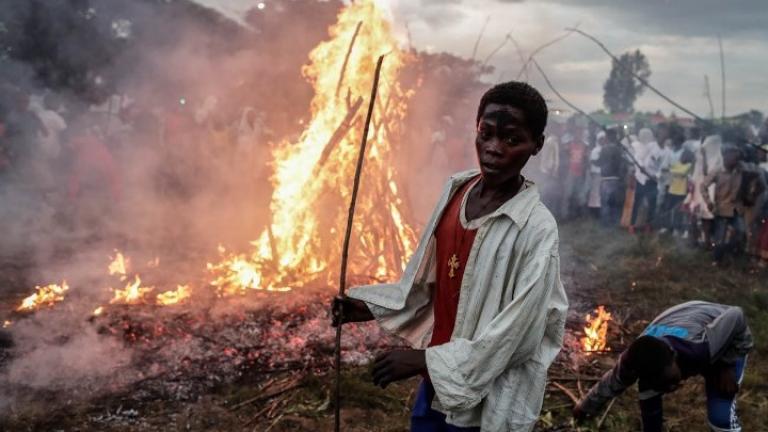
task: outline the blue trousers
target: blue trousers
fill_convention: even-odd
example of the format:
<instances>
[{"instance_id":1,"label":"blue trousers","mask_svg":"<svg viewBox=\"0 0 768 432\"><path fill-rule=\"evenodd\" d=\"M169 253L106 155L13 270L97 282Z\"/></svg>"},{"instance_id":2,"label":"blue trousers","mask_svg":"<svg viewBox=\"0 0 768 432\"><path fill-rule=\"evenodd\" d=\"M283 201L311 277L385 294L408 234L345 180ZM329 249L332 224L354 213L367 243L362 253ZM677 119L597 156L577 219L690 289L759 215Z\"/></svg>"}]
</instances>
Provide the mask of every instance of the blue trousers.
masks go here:
<instances>
[{"instance_id":1,"label":"blue trousers","mask_svg":"<svg viewBox=\"0 0 768 432\"><path fill-rule=\"evenodd\" d=\"M417 392L417 395L411 417L411 432L479 432L481 429L476 427L468 428L459 427L447 424L445 415L430 408L435 395L434 387L428 381L422 381Z\"/></svg>"},{"instance_id":2,"label":"blue trousers","mask_svg":"<svg viewBox=\"0 0 768 432\"><path fill-rule=\"evenodd\" d=\"M648 203L648 208L646 224L651 226L654 222L656 210L658 193L658 183L654 180L647 179L644 185L637 183L635 191L634 205L633 206L631 224L636 225L638 214L640 209L646 200Z\"/></svg>"},{"instance_id":3,"label":"blue trousers","mask_svg":"<svg viewBox=\"0 0 768 432\"><path fill-rule=\"evenodd\" d=\"M715 219L715 230L714 241L715 245L714 252L714 260L718 262L722 260L727 254L733 254L737 252L741 243L742 238L746 231L742 217L738 215L731 217L723 217L717 216ZM729 227L733 230L730 237L728 235Z\"/></svg>"},{"instance_id":4,"label":"blue trousers","mask_svg":"<svg viewBox=\"0 0 768 432\"><path fill-rule=\"evenodd\" d=\"M718 390L715 380L718 376L716 371L710 375L705 373L707 408L707 416L710 430L714 432L743 432L736 412L737 394L724 394ZM643 432L663 432L663 418L662 395L650 399L641 400ZM741 384L746 364L746 357L741 357L735 364L735 375L737 382Z\"/></svg>"},{"instance_id":5,"label":"blue trousers","mask_svg":"<svg viewBox=\"0 0 768 432\"><path fill-rule=\"evenodd\" d=\"M600 186L600 215L601 223L606 227L616 226L620 219L621 213L619 191L620 193L620 183L618 178L614 179L611 178L607 179L602 179Z\"/></svg>"},{"instance_id":6,"label":"blue trousers","mask_svg":"<svg viewBox=\"0 0 768 432\"><path fill-rule=\"evenodd\" d=\"M741 426L736 411L736 405L737 395L724 395L717 391L707 377L706 381L707 407L708 419L711 429L716 432L741 432ZM735 369L736 377L739 384L742 382L747 359L743 357L736 361Z\"/></svg>"}]
</instances>

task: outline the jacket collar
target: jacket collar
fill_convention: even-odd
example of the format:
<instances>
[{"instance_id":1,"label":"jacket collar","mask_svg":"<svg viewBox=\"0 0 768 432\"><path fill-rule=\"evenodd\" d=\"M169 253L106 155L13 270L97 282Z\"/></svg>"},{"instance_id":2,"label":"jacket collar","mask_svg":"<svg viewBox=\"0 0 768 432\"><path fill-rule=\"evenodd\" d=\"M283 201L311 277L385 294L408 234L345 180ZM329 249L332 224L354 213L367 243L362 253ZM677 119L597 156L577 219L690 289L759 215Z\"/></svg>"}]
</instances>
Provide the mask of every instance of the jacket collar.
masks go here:
<instances>
[{"instance_id":1,"label":"jacket collar","mask_svg":"<svg viewBox=\"0 0 768 432\"><path fill-rule=\"evenodd\" d=\"M516 225L521 227L526 224L534 207L540 202L539 193L535 183L526 179L522 188L517 194L502 205L488 216L488 220L503 216L509 217ZM454 174L450 179L451 185L451 196L465 183L475 177L481 172L477 169L474 169Z\"/></svg>"}]
</instances>

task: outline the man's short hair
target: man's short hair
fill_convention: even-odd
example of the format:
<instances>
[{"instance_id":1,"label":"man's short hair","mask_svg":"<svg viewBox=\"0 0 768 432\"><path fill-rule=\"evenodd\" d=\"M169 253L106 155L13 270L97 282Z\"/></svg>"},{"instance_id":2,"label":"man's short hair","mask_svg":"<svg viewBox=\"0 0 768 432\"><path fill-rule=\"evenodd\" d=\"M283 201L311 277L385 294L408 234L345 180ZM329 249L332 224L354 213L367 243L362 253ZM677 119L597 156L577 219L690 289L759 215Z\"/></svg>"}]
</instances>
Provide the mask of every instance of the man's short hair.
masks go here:
<instances>
[{"instance_id":1,"label":"man's short hair","mask_svg":"<svg viewBox=\"0 0 768 432\"><path fill-rule=\"evenodd\" d=\"M628 360L632 368L637 372L639 376L644 378L651 377L658 377L663 373L665 369L674 359L674 353L669 345L660 339L652 336L645 335L640 337L633 342L627 351Z\"/></svg>"},{"instance_id":2,"label":"man's short hair","mask_svg":"<svg viewBox=\"0 0 768 432\"><path fill-rule=\"evenodd\" d=\"M482 97L478 109L476 123L479 123L482 116L487 105L491 104L508 105L518 109L522 111L525 118L526 126L535 137L542 135L547 124L548 110L545 100L539 92L533 87L526 83L517 81L512 81L504 83L498 84L487 91Z\"/></svg>"}]
</instances>

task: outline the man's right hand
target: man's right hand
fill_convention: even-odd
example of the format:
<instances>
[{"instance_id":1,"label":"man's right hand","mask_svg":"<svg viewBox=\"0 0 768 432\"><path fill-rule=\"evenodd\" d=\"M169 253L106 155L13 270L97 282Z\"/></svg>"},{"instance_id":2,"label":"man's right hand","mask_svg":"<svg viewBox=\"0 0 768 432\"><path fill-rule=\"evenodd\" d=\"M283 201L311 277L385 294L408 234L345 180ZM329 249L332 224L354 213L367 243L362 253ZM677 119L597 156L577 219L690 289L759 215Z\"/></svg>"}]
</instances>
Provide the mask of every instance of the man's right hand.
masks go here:
<instances>
[{"instance_id":1,"label":"man's right hand","mask_svg":"<svg viewBox=\"0 0 768 432\"><path fill-rule=\"evenodd\" d=\"M336 328L339 324L343 324L351 322L362 322L369 321L375 318L368 308L365 302L344 296L338 296L333 299L331 307L332 315L332 326Z\"/></svg>"}]
</instances>

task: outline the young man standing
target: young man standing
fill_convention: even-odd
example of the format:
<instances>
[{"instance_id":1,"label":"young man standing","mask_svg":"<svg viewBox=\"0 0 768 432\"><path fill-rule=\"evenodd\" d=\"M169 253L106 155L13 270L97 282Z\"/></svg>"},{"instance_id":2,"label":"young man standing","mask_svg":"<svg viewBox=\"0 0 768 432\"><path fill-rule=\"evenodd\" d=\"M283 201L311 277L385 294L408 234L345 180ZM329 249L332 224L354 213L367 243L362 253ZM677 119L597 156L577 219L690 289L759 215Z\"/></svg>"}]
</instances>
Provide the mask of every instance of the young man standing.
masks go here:
<instances>
[{"instance_id":1,"label":"young man standing","mask_svg":"<svg viewBox=\"0 0 768 432\"><path fill-rule=\"evenodd\" d=\"M476 149L480 169L452 176L399 283L361 287L350 291L350 297L334 300L335 322L356 322L374 319L385 329L407 340L414 348L387 352L376 359L373 372L374 382L384 388L393 381L424 375L412 416L411 431L530 431L537 420L545 391L547 369L561 348L568 298L560 281L557 224L540 199L536 187L521 176L521 169L543 147L547 112L545 101L535 88L518 81L493 86L482 98L477 115Z\"/></svg>"},{"instance_id":2,"label":"young man standing","mask_svg":"<svg viewBox=\"0 0 768 432\"><path fill-rule=\"evenodd\" d=\"M663 432L663 412L662 395L676 390L681 381L696 375L704 376L706 384L707 409L710 429L715 432L741 432L736 410L737 395L744 372L747 355L753 346L751 333L742 310L738 307L699 301L692 301L669 308L656 318L619 358L615 367L606 373L603 377L576 406L573 413L577 419L598 414L606 403L623 392L637 380L638 384L643 432Z\"/></svg>"}]
</instances>

